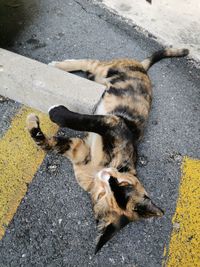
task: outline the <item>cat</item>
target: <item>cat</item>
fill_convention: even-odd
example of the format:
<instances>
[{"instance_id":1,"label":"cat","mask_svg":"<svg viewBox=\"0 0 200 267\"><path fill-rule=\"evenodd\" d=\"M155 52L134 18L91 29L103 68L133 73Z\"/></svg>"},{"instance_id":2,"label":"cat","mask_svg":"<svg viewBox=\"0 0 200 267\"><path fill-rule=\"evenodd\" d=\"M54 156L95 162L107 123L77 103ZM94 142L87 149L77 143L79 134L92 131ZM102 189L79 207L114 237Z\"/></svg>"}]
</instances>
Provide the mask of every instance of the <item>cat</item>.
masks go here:
<instances>
[{"instance_id":1,"label":"cat","mask_svg":"<svg viewBox=\"0 0 200 267\"><path fill-rule=\"evenodd\" d=\"M37 145L46 151L54 150L67 157L72 161L76 180L82 188L89 193L91 198L95 217L98 224L98 228L100 233L96 247L95 254L99 251L105 243L111 239L116 233L130 222L143 218L148 218L154 216L159 217L164 214L163 210L153 203L137 176L136 168L135 168L137 156L136 150L138 142L143 136L144 129L150 110L152 99L152 86L147 72L153 64L164 58L173 57L182 57L188 55L189 51L186 49L174 49L170 48L157 51L150 57L140 62L130 59L119 59L103 62L96 60L68 60L60 62L54 62L51 64L57 68L70 72L77 71L82 71L86 72L89 78L106 86L101 98L97 104L93 115L79 114L71 111L63 105L51 107L49 111L49 116L52 122L56 123L61 127L67 127L74 130L87 132L84 138L74 138L59 136L48 137L41 131L39 119L35 114L30 114L27 118L27 128Z\"/></svg>"}]
</instances>

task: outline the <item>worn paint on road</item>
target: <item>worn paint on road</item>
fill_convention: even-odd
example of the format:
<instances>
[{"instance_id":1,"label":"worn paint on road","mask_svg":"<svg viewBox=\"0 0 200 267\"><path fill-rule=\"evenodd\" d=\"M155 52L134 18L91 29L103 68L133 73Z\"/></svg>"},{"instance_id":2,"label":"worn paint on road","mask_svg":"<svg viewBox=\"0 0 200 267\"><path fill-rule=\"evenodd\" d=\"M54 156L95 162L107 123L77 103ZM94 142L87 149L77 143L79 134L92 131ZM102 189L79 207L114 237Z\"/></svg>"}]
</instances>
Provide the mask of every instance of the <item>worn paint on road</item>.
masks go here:
<instances>
[{"instance_id":1,"label":"worn paint on road","mask_svg":"<svg viewBox=\"0 0 200 267\"><path fill-rule=\"evenodd\" d=\"M181 266L182 267L195 267L200 266L200 250L199 252L200 244L200 160L185 158L183 163L182 170L183 174L180 186L179 199L178 199L176 211L172 221L173 225L173 229L170 243L169 245L168 258L166 266L171 267Z\"/></svg>"},{"instance_id":2,"label":"worn paint on road","mask_svg":"<svg viewBox=\"0 0 200 267\"><path fill-rule=\"evenodd\" d=\"M41 126L47 134L51 134L56 133L57 127L50 122L47 115L37 112L32 109L23 107L19 112L14 118L9 129L0 141L0 240L3 236L6 228L16 212L17 208L25 194L27 190L27 186L31 181L38 168L42 162L44 158L45 154L43 151L39 150L31 139L26 129L25 123L27 114L34 112L41 117L42 124Z\"/></svg>"}]
</instances>

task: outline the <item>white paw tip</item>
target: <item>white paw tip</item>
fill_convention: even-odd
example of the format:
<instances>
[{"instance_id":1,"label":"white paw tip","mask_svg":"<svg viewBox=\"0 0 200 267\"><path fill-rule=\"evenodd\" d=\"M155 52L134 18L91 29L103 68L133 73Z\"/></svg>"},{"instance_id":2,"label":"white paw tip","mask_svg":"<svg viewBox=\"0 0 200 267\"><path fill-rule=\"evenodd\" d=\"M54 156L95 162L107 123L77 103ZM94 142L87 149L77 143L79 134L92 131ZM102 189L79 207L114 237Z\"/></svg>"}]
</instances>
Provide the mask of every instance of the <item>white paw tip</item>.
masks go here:
<instances>
[{"instance_id":1,"label":"white paw tip","mask_svg":"<svg viewBox=\"0 0 200 267\"><path fill-rule=\"evenodd\" d=\"M61 105L55 105L51 106L48 110L48 113L53 109Z\"/></svg>"},{"instance_id":2,"label":"white paw tip","mask_svg":"<svg viewBox=\"0 0 200 267\"><path fill-rule=\"evenodd\" d=\"M28 115L27 118L27 122L38 122L39 121L38 116L33 113L32 113Z\"/></svg>"},{"instance_id":3,"label":"white paw tip","mask_svg":"<svg viewBox=\"0 0 200 267\"><path fill-rule=\"evenodd\" d=\"M32 113L28 115L26 121L27 128L30 130L33 128L37 128L39 124L39 120L38 116L33 113Z\"/></svg>"},{"instance_id":4,"label":"white paw tip","mask_svg":"<svg viewBox=\"0 0 200 267\"><path fill-rule=\"evenodd\" d=\"M59 62L57 61L53 61L49 63L48 62L48 66L52 66L55 67L55 65Z\"/></svg>"}]
</instances>

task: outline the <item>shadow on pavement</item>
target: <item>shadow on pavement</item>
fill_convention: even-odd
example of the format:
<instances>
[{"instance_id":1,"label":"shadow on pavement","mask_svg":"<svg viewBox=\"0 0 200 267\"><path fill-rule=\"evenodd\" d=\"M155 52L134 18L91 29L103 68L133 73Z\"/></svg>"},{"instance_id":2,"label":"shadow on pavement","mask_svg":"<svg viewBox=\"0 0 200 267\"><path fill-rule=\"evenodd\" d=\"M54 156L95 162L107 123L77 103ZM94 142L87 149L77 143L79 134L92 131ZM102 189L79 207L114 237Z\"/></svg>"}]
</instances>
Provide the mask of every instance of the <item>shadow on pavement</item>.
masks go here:
<instances>
[{"instance_id":1,"label":"shadow on pavement","mask_svg":"<svg viewBox=\"0 0 200 267\"><path fill-rule=\"evenodd\" d=\"M12 46L13 45L16 38L25 27L30 23L31 23L34 17L38 12L36 12L36 10L38 11L37 5L37 1L25 0L1 0L0 3L0 47L4 48L8 48ZM31 12L33 11L33 8L35 12Z\"/></svg>"}]
</instances>

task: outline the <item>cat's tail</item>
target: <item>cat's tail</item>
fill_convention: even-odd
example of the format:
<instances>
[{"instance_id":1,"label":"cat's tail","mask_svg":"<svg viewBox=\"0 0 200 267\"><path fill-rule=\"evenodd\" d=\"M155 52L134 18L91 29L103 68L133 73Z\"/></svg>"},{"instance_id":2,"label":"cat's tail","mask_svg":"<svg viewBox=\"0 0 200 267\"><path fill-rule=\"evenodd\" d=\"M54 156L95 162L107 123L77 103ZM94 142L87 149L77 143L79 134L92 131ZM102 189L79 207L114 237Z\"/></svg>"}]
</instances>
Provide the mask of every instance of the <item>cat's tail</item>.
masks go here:
<instances>
[{"instance_id":1,"label":"cat's tail","mask_svg":"<svg viewBox=\"0 0 200 267\"><path fill-rule=\"evenodd\" d=\"M149 57L142 61L141 63L146 71L148 71L151 66L159 61L164 58L179 57L183 57L188 55L189 54L189 50L187 49L181 49L167 48L158 51L154 53Z\"/></svg>"}]
</instances>

